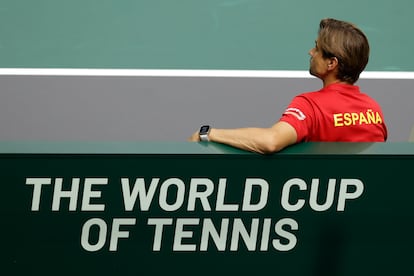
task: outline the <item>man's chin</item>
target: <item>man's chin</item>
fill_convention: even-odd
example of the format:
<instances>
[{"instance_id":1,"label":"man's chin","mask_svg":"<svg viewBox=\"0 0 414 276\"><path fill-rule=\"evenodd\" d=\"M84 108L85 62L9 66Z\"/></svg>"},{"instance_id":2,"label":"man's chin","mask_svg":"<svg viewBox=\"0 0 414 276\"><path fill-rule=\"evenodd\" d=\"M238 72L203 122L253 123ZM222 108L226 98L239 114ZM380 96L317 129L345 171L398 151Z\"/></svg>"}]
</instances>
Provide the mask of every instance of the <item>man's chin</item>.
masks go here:
<instances>
[{"instance_id":1,"label":"man's chin","mask_svg":"<svg viewBox=\"0 0 414 276\"><path fill-rule=\"evenodd\" d=\"M313 76L317 77L310 68L309 70L309 74Z\"/></svg>"}]
</instances>

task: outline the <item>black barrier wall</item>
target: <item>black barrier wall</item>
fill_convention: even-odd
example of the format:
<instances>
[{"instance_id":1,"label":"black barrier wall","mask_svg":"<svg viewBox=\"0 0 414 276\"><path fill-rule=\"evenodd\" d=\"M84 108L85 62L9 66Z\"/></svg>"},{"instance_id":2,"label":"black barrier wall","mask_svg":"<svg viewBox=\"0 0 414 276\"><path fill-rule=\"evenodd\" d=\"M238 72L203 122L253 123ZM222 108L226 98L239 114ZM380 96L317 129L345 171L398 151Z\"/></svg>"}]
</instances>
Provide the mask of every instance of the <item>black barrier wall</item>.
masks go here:
<instances>
[{"instance_id":1,"label":"black barrier wall","mask_svg":"<svg viewBox=\"0 0 414 276\"><path fill-rule=\"evenodd\" d=\"M296 145L272 156L256 155L213 143L18 143L0 143L1 150L0 159L3 191L1 195L0 208L3 221L0 234L4 239L2 247L2 267L7 269L8 275L40 274L45 275L144 275L148 274L215 275L271 273L289 275L403 275L411 270L412 220L411 195L413 191L411 169L414 159L414 145L407 143L361 143L313 143Z\"/></svg>"}]
</instances>

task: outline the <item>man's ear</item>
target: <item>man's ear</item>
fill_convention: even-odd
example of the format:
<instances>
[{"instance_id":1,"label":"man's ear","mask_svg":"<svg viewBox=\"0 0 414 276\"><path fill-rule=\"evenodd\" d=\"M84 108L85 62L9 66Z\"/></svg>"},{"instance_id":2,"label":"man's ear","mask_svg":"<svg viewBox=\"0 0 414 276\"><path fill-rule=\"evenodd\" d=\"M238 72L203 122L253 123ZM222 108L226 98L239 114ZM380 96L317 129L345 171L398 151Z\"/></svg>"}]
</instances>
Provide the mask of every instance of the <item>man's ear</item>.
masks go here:
<instances>
[{"instance_id":1,"label":"man's ear","mask_svg":"<svg viewBox=\"0 0 414 276\"><path fill-rule=\"evenodd\" d=\"M328 70L332 70L331 71L336 69L338 66L339 62L337 58L335 57L331 57L333 58L329 58L328 63Z\"/></svg>"}]
</instances>

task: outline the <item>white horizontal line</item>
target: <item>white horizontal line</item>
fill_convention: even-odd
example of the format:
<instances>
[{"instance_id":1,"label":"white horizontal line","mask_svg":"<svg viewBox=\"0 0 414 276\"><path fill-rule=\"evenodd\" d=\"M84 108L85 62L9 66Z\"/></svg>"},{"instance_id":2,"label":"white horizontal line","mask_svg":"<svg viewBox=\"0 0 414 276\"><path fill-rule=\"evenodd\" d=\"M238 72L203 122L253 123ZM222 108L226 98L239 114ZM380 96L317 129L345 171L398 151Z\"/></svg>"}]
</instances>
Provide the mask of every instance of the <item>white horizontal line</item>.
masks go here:
<instances>
[{"instance_id":1,"label":"white horizontal line","mask_svg":"<svg viewBox=\"0 0 414 276\"><path fill-rule=\"evenodd\" d=\"M160 77L241 77L264 78L311 78L311 75L305 71L284 71L262 70L198 70L176 69L78 69L58 68L54 69L44 68L0 68L0 75L22 75L45 76L137 76Z\"/></svg>"},{"instance_id":2,"label":"white horizontal line","mask_svg":"<svg viewBox=\"0 0 414 276\"><path fill-rule=\"evenodd\" d=\"M400 72L394 71L366 71L361 73L360 78L363 79L414 79L414 72L409 72L405 71Z\"/></svg>"},{"instance_id":3,"label":"white horizontal line","mask_svg":"<svg viewBox=\"0 0 414 276\"><path fill-rule=\"evenodd\" d=\"M199 70L177 69L90 69L68 68L0 68L0 75L31 76L132 76L155 77L224 77L247 78L300 78L304 79L313 78L308 71L290 70ZM414 72L379 71L366 71L361 74L361 79L414 79Z\"/></svg>"}]
</instances>

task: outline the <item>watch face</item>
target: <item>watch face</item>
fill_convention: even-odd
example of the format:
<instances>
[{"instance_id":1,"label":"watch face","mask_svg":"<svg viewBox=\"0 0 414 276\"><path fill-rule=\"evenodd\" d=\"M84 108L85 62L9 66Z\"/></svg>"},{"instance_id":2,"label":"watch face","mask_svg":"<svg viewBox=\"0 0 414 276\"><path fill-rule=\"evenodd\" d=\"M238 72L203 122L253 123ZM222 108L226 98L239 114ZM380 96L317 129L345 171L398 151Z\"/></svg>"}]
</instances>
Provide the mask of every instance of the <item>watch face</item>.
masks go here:
<instances>
[{"instance_id":1,"label":"watch face","mask_svg":"<svg viewBox=\"0 0 414 276\"><path fill-rule=\"evenodd\" d=\"M203 125L200 129L199 133L202 134L207 134L209 132L210 126L206 125L204 127Z\"/></svg>"}]
</instances>

